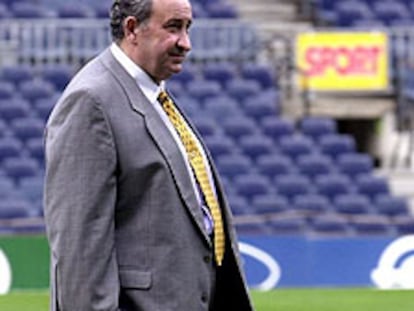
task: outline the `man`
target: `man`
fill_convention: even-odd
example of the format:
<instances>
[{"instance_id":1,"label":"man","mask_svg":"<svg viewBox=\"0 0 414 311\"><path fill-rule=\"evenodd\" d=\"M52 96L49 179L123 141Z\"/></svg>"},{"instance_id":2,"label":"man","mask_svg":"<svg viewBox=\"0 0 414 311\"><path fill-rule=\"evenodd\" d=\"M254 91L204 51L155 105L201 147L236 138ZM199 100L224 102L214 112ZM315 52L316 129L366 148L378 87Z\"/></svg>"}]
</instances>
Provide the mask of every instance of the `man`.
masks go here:
<instances>
[{"instance_id":1,"label":"man","mask_svg":"<svg viewBox=\"0 0 414 311\"><path fill-rule=\"evenodd\" d=\"M111 12L111 25L114 43L76 75L66 89L51 115L46 128L46 157L45 216L51 251L51 310L70 311L166 311L227 310L248 311L252 308L241 267L229 208L211 158L194 129L182 115L164 89L164 81L181 70L184 59L191 48L188 32L192 19L191 6L188 0L115 0Z\"/></svg>"}]
</instances>

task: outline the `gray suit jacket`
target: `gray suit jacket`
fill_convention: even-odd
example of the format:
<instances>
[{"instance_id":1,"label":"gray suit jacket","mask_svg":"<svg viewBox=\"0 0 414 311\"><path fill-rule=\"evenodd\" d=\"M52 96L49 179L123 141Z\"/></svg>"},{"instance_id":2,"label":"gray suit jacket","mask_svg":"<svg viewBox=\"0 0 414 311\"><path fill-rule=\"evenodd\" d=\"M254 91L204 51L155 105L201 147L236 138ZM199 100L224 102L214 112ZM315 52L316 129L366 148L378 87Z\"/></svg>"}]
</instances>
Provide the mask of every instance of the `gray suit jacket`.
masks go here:
<instances>
[{"instance_id":1,"label":"gray suit jacket","mask_svg":"<svg viewBox=\"0 0 414 311\"><path fill-rule=\"evenodd\" d=\"M223 267L214 268L212 243L204 228L203 217L181 154L170 133L151 104L146 99L134 81L113 57L108 49L82 69L73 79L56 105L47 124L46 137L45 219L51 250L51 310L56 311L139 311L164 311L229 310L248 311L252 308L241 267L231 215L213 163L212 167L226 227L227 244Z\"/></svg>"}]
</instances>

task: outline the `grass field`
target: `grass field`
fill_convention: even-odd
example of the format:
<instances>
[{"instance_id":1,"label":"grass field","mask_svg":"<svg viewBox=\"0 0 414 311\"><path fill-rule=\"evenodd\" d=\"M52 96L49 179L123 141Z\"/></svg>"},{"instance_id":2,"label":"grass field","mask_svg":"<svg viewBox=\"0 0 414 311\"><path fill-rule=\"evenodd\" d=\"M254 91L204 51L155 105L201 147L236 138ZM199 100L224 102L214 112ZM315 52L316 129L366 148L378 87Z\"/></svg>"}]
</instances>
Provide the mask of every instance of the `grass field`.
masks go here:
<instances>
[{"instance_id":1,"label":"grass field","mask_svg":"<svg viewBox=\"0 0 414 311\"><path fill-rule=\"evenodd\" d=\"M381 291L369 289L279 289L271 292L253 292L252 296L257 311L364 311L414 311L414 291ZM48 292L14 292L5 296L0 296L0 311L48 311ZM232 310L230 305L228 311L238 311Z\"/></svg>"}]
</instances>

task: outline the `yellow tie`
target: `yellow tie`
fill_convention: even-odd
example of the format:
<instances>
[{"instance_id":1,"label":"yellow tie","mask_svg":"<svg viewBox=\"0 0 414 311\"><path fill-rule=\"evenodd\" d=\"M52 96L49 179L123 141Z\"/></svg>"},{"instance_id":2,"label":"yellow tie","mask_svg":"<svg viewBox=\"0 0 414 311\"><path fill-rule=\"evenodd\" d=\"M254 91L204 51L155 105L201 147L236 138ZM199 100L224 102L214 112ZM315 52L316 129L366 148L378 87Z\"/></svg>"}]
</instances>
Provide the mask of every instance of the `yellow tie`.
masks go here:
<instances>
[{"instance_id":1,"label":"yellow tie","mask_svg":"<svg viewBox=\"0 0 414 311\"><path fill-rule=\"evenodd\" d=\"M158 99L169 118L179 135L187 153L191 165L198 183L204 196L205 201L210 210L214 224L214 249L216 262L219 267L223 261L225 243L222 217L218 202L214 193L207 174L207 169L204 163L202 155L195 140L191 134L185 121L176 108L172 100L164 90L159 96Z\"/></svg>"}]
</instances>

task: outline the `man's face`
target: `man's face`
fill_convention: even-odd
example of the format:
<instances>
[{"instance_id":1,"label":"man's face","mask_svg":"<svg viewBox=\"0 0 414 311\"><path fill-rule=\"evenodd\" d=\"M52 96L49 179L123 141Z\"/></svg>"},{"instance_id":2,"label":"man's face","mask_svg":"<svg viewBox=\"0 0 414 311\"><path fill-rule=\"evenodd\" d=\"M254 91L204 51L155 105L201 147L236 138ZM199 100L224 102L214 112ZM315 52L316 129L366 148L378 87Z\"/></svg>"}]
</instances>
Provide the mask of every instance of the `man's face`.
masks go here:
<instances>
[{"instance_id":1,"label":"man's face","mask_svg":"<svg viewBox=\"0 0 414 311\"><path fill-rule=\"evenodd\" d=\"M146 25L141 25L137 34L138 50L138 55L137 59L138 63L157 83L168 78L172 75L181 71L183 62L187 53L191 50L191 46L188 31L192 21L192 13L191 6L188 0L153 0L152 14Z\"/></svg>"}]
</instances>

